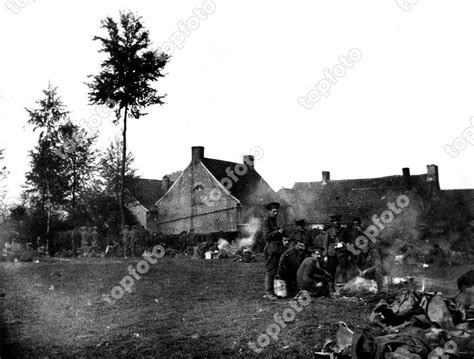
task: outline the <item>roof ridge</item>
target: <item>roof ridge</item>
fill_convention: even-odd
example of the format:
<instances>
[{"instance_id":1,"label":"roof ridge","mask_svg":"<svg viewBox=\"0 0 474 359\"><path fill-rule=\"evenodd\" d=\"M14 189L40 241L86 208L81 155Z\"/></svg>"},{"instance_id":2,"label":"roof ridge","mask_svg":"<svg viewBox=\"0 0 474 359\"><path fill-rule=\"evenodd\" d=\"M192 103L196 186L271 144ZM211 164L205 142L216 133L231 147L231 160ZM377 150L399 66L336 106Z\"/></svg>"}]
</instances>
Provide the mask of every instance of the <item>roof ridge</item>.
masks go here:
<instances>
[{"instance_id":1,"label":"roof ridge","mask_svg":"<svg viewBox=\"0 0 474 359\"><path fill-rule=\"evenodd\" d=\"M391 175L390 176L374 177L368 178L364 178L342 179L330 179L325 183L330 184L336 182L367 181L378 180L394 178L403 178L403 175ZM294 182L294 185L299 184L318 184L324 182L321 180L319 181L300 181ZM420 174L418 175L411 175L410 178L426 176L426 174Z\"/></svg>"}]
</instances>

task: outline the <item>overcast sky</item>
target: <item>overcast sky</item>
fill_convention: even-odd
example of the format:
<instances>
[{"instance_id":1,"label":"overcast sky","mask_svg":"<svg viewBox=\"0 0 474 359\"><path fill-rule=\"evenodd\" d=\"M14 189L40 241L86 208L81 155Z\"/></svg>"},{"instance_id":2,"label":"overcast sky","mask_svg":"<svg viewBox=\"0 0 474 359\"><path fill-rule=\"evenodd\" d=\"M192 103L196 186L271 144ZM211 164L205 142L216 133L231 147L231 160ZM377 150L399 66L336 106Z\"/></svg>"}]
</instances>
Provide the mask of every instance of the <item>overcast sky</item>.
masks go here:
<instances>
[{"instance_id":1,"label":"overcast sky","mask_svg":"<svg viewBox=\"0 0 474 359\"><path fill-rule=\"evenodd\" d=\"M204 145L206 157L238 162L242 155L260 148L263 152L255 167L275 190L292 186L295 181L321 180L321 171L330 170L332 179L363 178L400 174L403 167L410 167L412 174L426 173L426 164L438 164L442 188L474 188L474 137L462 139L474 135L467 129L474 114L474 20L474 2L466 0L453 2L426 0L358 1L219 1L206 3L200 20L192 17L196 8L203 8L203 1L117 1L1 0L5 3L0 8L0 28L2 51L0 62L0 148L5 148L6 164L10 172L8 187L11 194L19 193L28 167L28 152L34 145L36 137L27 125L26 107L32 107L50 81L55 84L74 121L89 119L98 110L88 104L86 83L88 74L97 74L102 57L92 36L102 34L100 20L109 15L117 19L119 10L130 9L141 15L155 45L173 53L164 77L156 85L160 92L167 94L166 105L149 107L147 117L129 121L128 144L135 157L140 176L160 179L164 174L183 169L191 160L191 146ZM100 135L99 147L103 147L121 130L102 115L102 122L91 122ZM457 139L458 152L446 149ZM173 48L164 42L175 40ZM353 61L343 59L352 54ZM314 103L301 97L310 96Z\"/></svg>"}]
</instances>

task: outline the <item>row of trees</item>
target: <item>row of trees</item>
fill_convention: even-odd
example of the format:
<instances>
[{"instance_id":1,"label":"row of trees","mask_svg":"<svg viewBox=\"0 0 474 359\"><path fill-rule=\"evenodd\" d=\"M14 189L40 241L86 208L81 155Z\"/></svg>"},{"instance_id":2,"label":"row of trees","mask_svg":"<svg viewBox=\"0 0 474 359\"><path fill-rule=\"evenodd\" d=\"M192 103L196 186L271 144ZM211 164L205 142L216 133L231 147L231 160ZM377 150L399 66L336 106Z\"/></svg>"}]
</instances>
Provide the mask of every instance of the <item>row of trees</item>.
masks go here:
<instances>
[{"instance_id":1,"label":"row of trees","mask_svg":"<svg viewBox=\"0 0 474 359\"><path fill-rule=\"evenodd\" d=\"M117 125L122 124L122 137L112 142L106 150L100 151L96 149L97 134L89 131L71 120L66 107L58 94L58 90L51 85L43 91L44 95L36 104L36 108L28 109L28 124L38 136L36 146L30 153L30 169L27 174L21 205L11 209L11 217L30 238L42 235L49 239L53 229L90 224L99 225L117 233L132 218L127 219L126 200L126 180L136 175L133 169L133 157L127 149L127 121L131 118L137 119L144 115L145 108L154 104L163 104L163 97L151 85L163 76L162 70L169 60L168 55L150 50L151 43L148 30L144 28L141 17L129 12L121 12L118 23L109 16L101 21L101 28L105 30L105 36L96 36L92 39L100 44L99 52L104 53L105 58L100 65L100 73L89 76L89 105L106 106L113 113L112 122ZM0 162L4 154L0 150Z\"/></svg>"},{"instance_id":2,"label":"row of trees","mask_svg":"<svg viewBox=\"0 0 474 359\"><path fill-rule=\"evenodd\" d=\"M36 108L26 110L29 116L28 123L38 136L36 146L29 152L30 168L26 175L21 205L11 208L11 218L15 223L25 240L33 240L39 236L50 238L52 231L86 225L94 225L116 232L120 230L120 221L122 149L122 140L116 137L104 150L99 150L96 145L98 135L73 122L55 87L50 85L43 93L44 97L37 101ZM133 153L127 152L125 168L125 180L136 177ZM129 222L134 220L129 213Z\"/></svg>"}]
</instances>

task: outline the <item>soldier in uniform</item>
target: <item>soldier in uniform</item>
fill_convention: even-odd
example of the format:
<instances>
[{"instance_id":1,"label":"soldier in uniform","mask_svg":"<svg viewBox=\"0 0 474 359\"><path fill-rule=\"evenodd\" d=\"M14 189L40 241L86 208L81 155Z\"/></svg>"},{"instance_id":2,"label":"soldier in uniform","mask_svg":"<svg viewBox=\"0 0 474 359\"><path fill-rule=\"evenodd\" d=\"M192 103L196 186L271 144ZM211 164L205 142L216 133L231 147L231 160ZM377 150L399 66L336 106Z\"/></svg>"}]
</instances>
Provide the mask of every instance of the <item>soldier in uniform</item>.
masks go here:
<instances>
[{"instance_id":1,"label":"soldier in uniform","mask_svg":"<svg viewBox=\"0 0 474 359\"><path fill-rule=\"evenodd\" d=\"M88 228L85 226L81 226L80 229L81 242L80 255L84 257L89 255L89 249L90 251L89 243Z\"/></svg>"},{"instance_id":2,"label":"soldier in uniform","mask_svg":"<svg viewBox=\"0 0 474 359\"><path fill-rule=\"evenodd\" d=\"M365 269L359 274L363 277L375 280L379 289L383 288L383 280L384 276L390 274L390 268L384 260L385 255L384 250L380 244L379 238L374 244L369 240L367 247L367 257L365 264ZM361 251L360 256L364 253Z\"/></svg>"},{"instance_id":3,"label":"soldier in uniform","mask_svg":"<svg viewBox=\"0 0 474 359\"><path fill-rule=\"evenodd\" d=\"M121 232L122 237L123 255L125 259L129 250L129 238L130 226L126 225Z\"/></svg>"},{"instance_id":4,"label":"soldier in uniform","mask_svg":"<svg viewBox=\"0 0 474 359\"><path fill-rule=\"evenodd\" d=\"M91 234L91 243L92 247L99 248L99 237L98 228L97 226L93 226L93 230Z\"/></svg>"},{"instance_id":5,"label":"soldier in uniform","mask_svg":"<svg viewBox=\"0 0 474 359\"><path fill-rule=\"evenodd\" d=\"M129 241L131 256L133 257L136 253L137 239L138 241L137 235L137 231L136 226L132 226L130 230L129 231Z\"/></svg>"},{"instance_id":6,"label":"soldier in uniform","mask_svg":"<svg viewBox=\"0 0 474 359\"><path fill-rule=\"evenodd\" d=\"M368 244L369 239L365 236L363 227L362 227L360 218L357 217L353 219L352 224L347 230L347 238L349 243L355 248L359 248L359 246L356 242L357 238L362 236L366 239ZM350 262L359 269L361 270L366 268L368 263L368 256L369 248L370 247L366 246L360 250L358 254L351 253L349 256Z\"/></svg>"},{"instance_id":7,"label":"soldier in uniform","mask_svg":"<svg viewBox=\"0 0 474 359\"><path fill-rule=\"evenodd\" d=\"M327 235L324 241L323 259L325 264L325 267L331 276L332 281L331 286L333 290L336 280L336 275L337 269L339 266L344 282L347 282L347 272L349 252L345 246L347 243L346 234L344 230L340 225L341 215L334 215L330 217L332 225L327 231Z\"/></svg>"},{"instance_id":8,"label":"soldier in uniform","mask_svg":"<svg viewBox=\"0 0 474 359\"><path fill-rule=\"evenodd\" d=\"M330 287L329 283L331 279L330 275L322 268L320 263L322 248L313 248L309 250L311 256L304 259L297 272L297 282L299 289L307 291L313 296L329 296L330 292Z\"/></svg>"},{"instance_id":9,"label":"soldier in uniform","mask_svg":"<svg viewBox=\"0 0 474 359\"><path fill-rule=\"evenodd\" d=\"M295 222L297 226L297 230L293 233L291 237L294 242L296 242L300 241L304 243L306 248L308 248L313 247L313 243L311 235L309 231L307 230L306 225L306 221L305 219L301 219Z\"/></svg>"},{"instance_id":10,"label":"soldier in uniform","mask_svg":"<svg viewBox=\"0 0 474 359\"><path fill-rule=\"evenodd\" d=\"M268 216L264 223L263 228L264 237L266 242L265 250L266 262L265 291L266 292L265 297L271 300L275 300L279 298L274 293L274 278L277 272L280 258L284 250L283 244L282 242L284 230L278 227L277 222L277 218L279 211L280 205L277 201L267 204L266 208L268 212Z\"/></svg>"},{"instance_id":11,"label":"soldier in uniform","mask_svg":"<svg viewBox=\"0 0 474 359\"><path fill-rule=\"evenodd\" d=\"M309 252L307 252L305 244L303 240L298 240L293 248L286 250L282 255L279 262L278 272L277 273L278 277L286 282L288 292L290 295L294 295L298 292L297 279L297 273L298 269L305 258L309 256Z\"/></svg>"}]
</instances>

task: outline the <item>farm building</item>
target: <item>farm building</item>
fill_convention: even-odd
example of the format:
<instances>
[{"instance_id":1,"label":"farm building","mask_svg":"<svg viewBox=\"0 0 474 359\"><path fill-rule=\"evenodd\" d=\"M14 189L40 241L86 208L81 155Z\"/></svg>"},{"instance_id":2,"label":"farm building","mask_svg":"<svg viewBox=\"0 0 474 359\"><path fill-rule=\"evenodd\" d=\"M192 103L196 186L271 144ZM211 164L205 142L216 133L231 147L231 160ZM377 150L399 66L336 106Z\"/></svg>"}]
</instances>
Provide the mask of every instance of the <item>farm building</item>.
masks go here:
<instances>
[{"instance_id":1,"label":"farm building","mask_svg":"<svg viewBox=\"0 0 474 359\"><path fill-rule=\"evenodd\" d=\"M141 178L133 178L128 180L126 188L127 196L127 201L126 206L135 216L137 220L144 228L148 229L152 228L154 223L152 219L152 214L155 202L162 197L169 189L173 183L167 175L165 175L162 180L147 179Z\"/></svg>"},{"instance_id":2,"label":"farm building","mask_svg":"<svg viewBox=\"0 0 474 359\"><path fill-rule=\"evenodd\" d=\"M250 155L244 156L243 161L239 163L208 158L204 154L204 147L197 146L192 148L191 162L163 196L155 202L154 217L156 222L155 227L157 231L166 234L176 234L184 231L197 233L226 232L238 231L241 226L247 226L252 218L264 218L266 213L265 205L272 201L281 200L278 195L261 176L256 170L254 157ZM284 215L289 207L282 203L280 220L285 224L288 218Z\"/></svg>"},{"instance_id":3,"label":"farm building","mask_svg":"<svg viewBox=\"0 0 474 359\"><path fill-rule=\"evenodd\" d=\"M436 198L440 192L437 166L431 165L427 174L411 176L408 168L403 168L403 175L364 179L330 180L330 172L322 171L322 180L313 182L296 182L292 188L283 188L278 192L292 207L292 214L296 217L305 218L309 224L320 225L329 223L329 217L333 214L341 214L344 220L349 222L355 217L370 219L373 214L379 214L390 200L394 200L394 196L401 194L409 194L412 203L419 202Z\"/></svg>"},{"instance_id":4,"label":"farm building","mask_svg":"<svg viewBox=\"0 0 474 359\"><path fill-rule=\"evenodd\" d=\"M378 178L339 180L331 180L329 172L323 171L321 181L309 182L296 182L292 188L283 188L277 192L291 206L290 216L297 218L305 218L313 228L330 223L329 217L333 214L342 214L343 222L350 223L354 217L359 217L365 226L373 224L373 215L380 217L386 211L390 209L390 203L396 203L397 198L401 195L407 196L410 204L398 214L394 213L394 220L384 231L385 235L389 236L393 234L398 235L403 231L403 236L410 238L420 238L420 236L447 234L453 231L472 237L474 225L474 190L440 190L438 166L434 165L428 165L426 174L411 175L409 168L403 168L401 175L397 175Z\"/></svg>"}]
</instances>

